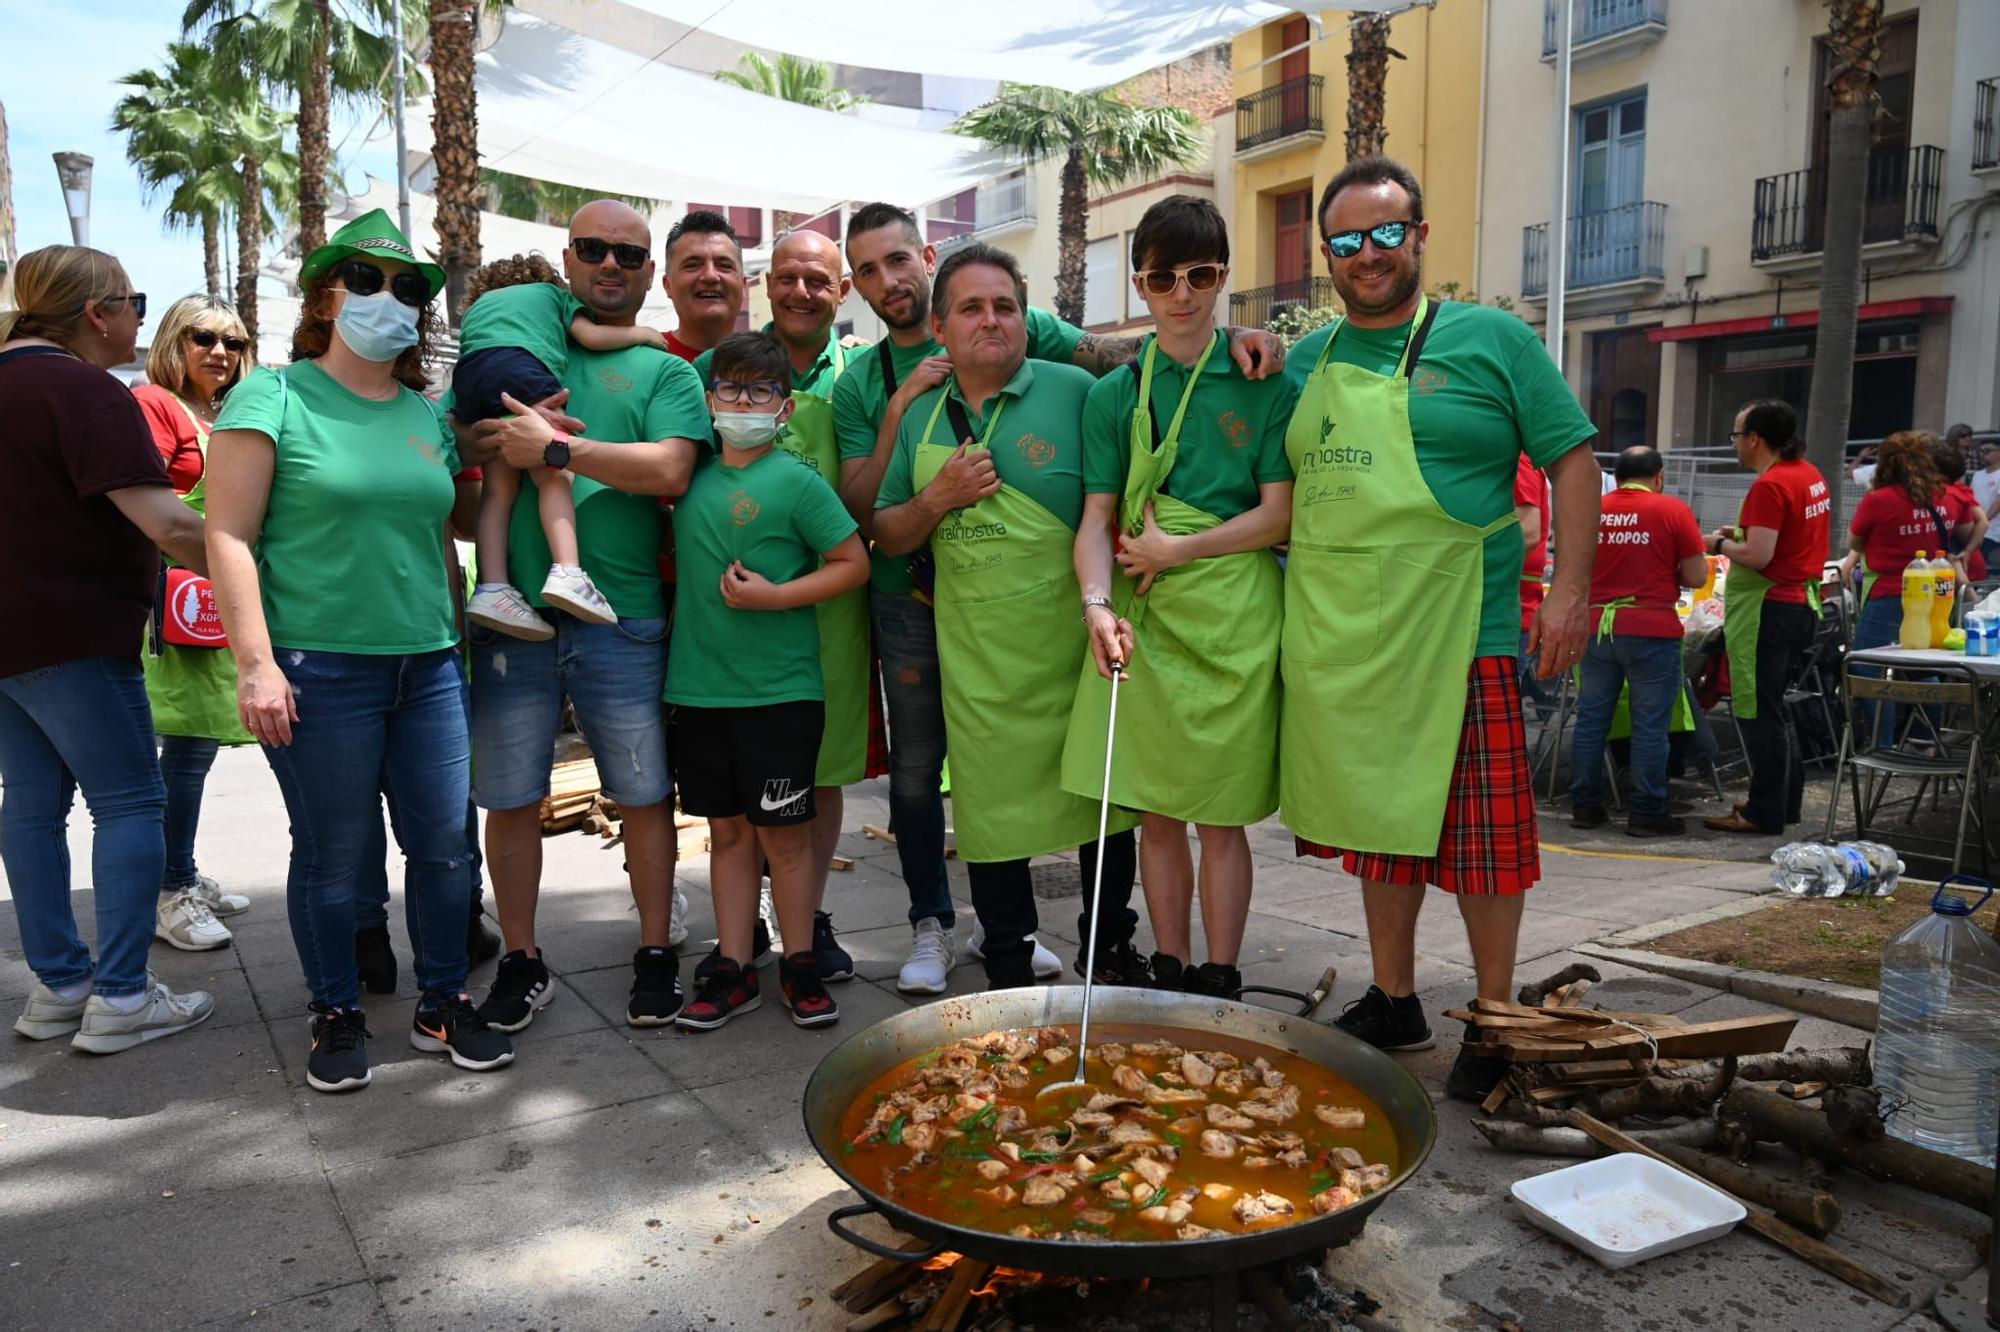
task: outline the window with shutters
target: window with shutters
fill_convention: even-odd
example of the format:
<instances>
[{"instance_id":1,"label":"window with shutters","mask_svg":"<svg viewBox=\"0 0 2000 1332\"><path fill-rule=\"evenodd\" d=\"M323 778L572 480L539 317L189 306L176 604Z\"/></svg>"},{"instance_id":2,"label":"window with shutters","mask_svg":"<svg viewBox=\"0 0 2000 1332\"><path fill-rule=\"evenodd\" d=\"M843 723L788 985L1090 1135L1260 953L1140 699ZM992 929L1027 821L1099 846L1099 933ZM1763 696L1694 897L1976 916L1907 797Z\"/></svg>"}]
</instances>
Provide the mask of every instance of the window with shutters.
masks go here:
<instances>
[{"instance_id":1,"label":"window with shutters","mask_svg":"<svg viewBox=\"0 0 2000 1332\"><path fill-rule=\"evenodd\" d=\"M1123 290L1124 264L1124 246L1122 234L1090 241L1086 247L1084 323L1088 328L1121 322L1124 316Z\"/></svg>"}]
</instances>

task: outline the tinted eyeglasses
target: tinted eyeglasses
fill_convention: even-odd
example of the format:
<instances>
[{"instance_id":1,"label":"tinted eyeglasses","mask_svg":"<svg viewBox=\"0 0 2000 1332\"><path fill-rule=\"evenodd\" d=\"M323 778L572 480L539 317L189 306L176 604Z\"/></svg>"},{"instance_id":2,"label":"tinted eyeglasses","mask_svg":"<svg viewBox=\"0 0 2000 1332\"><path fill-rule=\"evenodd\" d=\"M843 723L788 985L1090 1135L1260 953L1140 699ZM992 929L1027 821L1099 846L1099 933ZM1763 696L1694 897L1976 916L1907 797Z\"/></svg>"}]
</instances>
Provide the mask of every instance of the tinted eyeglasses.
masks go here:
<instances>
[{"instance_id":1,"label":"tinted eyeglasses","mask_svg":"<svg viewBox=\"0 0 2000 1332\"><path fill-rule=\"evenodd\" d=\"M1334 257L1344 259L1353 257L1362 251L1364 239L1369 240L1380 250L1393 250L1401 247L1407 239L1412 224L1406 221L1390 221L1365 230L1351 230L1334 233L1327 238L1328 249Z\"/></svg>"},{"instance_id":2,"label":"tinted eyeglasses","mask_svg":"<svg viewBox=\"0 0 2000 1332\"><path fill-rule=\"evenodd\" d=\"M239 354L247 348L247 340L241 337L219 334L213 330L199 329L190 331L188 335L189 339L195 346L204 350L212 349L219 340L227 352Z\"/></svg>"},{"instance_id":3,"label":"tinted eyeglasses","mask_svg":"<svg viewBox=\"0 0 2000 1332\"><path fill-rule=\"evenodd\" d=\"M627 270L637 270L643 267L650 257L647 247L624 243L615 243L592 237L580 237L571 239L570 248L581 262L591 265L601 264L608 254L614 256L618 267Z\"/></svg>"},{"instance_id":4,"label":"tinted eyeglasses","mask_svg":"<svg viewBox=\"0 0 2000 1332\"><path fill-rule=\"evenodd\" d=\"M386 283L394 298L404 305L420 309L430 301L429 285L422 275L413 270L400 271L391 278L378 266L356 259L349 259L339 264L335 271L342 280L348 292L358 296L368 296L380 293Z\"/></svg>"},{"instance_id":5,"label":"tinted eyeglasses","mask_svg":"<svg viewBox=\"0 0 2000 1332\"><path fill-rule=\"evenodd\" d=\"M1138 275L1147 293L1164 296L1171 294L1184 280L1192 292L1204 292L1216 288L1222 279L1225 267L1211 262L1174 269L1152 269Z\"/></svg>"},{"instance_id":6,"label":"tinted eyeglasses","mask_svg":"<svg viewBox=\"0 0 2000 1332\"><path fill-rule=\"evenodd\" d=\"M98 303L101 306L123 303L129 303L140 320L146 318L147 308L147 296L143 293L130 293L101 298Z\"/></svg>"},{"instance_id":7,"label":"tinted eyeglasses","mask_svg":"<svg viewBox=\"0 0 2000 1332\"><path fill-rule=\"evenodd\" d=\"M771 381L760 381L747 383L722 380L712 384L712 391L719 402L734 405L746 402L754 406L768 405L785 395L781 385Z\"/></svg>"}]
</instances>

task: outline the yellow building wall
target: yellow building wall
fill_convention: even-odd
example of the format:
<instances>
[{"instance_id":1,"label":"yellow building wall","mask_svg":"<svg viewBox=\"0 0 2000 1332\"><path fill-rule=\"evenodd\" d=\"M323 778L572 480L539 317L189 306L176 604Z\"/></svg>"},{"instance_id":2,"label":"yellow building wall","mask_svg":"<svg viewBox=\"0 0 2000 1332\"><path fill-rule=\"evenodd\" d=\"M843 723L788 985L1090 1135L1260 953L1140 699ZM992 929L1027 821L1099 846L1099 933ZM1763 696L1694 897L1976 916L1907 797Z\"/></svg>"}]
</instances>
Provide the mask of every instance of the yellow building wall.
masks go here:
<instances>
[{"instance_id":1,"label":"yellow building wall","mask_svg":"<svg viewBox=\"0 0 2000 1332\"><path fill-rule=\"evenodd\" d=\"M1407 58L1390 61L1386 83L1385 152L1415 172L1424 189L1426 218L1432 223L1423 271L1429 289L1456 282L1463 296L1475 288L1485 0L1439 0L1435 6L1407 11L1391 19L1390 45ZM1310 187L1316 206L1320 190L1345 164L1349 11L1318 11L1325 37L1308 47L1309 71L1323 77L1323 140L1303 143L1277 155L1235 163L1231 236L1234 257L1232 287L1240 291L1275 282L1273 247L1277 196ZM1231 57L1239 97L1279 83L1279 64L1257 65L1282 50L1282 19L1237 35ZM1325 258L1317 250L1317 221L1311 271L1325 274Z\"/></svg>"}]
</instances>

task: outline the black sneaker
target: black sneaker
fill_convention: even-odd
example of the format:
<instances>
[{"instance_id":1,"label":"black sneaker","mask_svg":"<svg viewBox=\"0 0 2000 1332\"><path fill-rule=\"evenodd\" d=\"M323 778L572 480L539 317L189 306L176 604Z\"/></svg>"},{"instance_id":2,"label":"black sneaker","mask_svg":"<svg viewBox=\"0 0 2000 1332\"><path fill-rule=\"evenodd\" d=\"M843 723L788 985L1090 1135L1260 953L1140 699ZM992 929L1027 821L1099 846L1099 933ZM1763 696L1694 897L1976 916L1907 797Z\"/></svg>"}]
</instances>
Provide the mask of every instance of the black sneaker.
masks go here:
<instances>
[{"instance_id":1,"label":"black sneaker","mask_svg":"<svg viewBox=\"0 0 2000 1332\"><path fill-rule=\"evenodd\" d=\"M481 966L499 956L502 948L502 942L498 934L488 926L476 903L471 912L468 924L467 946L469 967Z\"/></svg>"},{"instance_id":2,"label":"black sneaker","mask_svg":"<svg viewBox=\"0 0 2000 1332\"><path fill-rule=\"evenodd\" d=\"M369 1036L363 1011L356 1009L337 1009L313 1015L310 1026L307 1080L311 1087L321 1092L336 1093L358 1090L368 1085L371 1078L366 1043Z\"/></svg>"},{"instance_id":3,"label":"black sneaker","mask_svg":"<svg viewBox=\"0 0 2000 1332\"><path fill-rule=\"evenodd\" d=\"M1587 830L1602 826L1609 820L1605 808L1600 804L1579 804L1574 806L1570 822L1571 828Z\"/></svg>"},{"instance_id":4,"label":"black sneaker","mask_svg":"<svg viewBox=\"0 0 2000 1332\"><path fill-rule=\"evenodd\" d=\"M383 925L358 929L355 938L355 954L356 966L363 989L369 994L393 994L397 985L398 965L392 946L388 927Z\"/></svg>"},{"instance_id":5,"label":"black sneaker","mask_svg":"<svg viewBox=\"0 0 2000 1332\"><path fill-rule=\"evenodd\" d=\"M1156 951L1152 954L1149 966L1149 973L1153 988L1170 991L1180 991L1185 988L1188 968L1180 959L1171 955Z\"/></svg>"},{"instance_id":6,"label":"black sneaker","mask_svg":"<svg viewBox=\"0 0 2000 1332\"><path fill-rule=\"evenodd\" d=\"M753 939L752 959L749 966L753 969L766 964L771 960L771 942L768 928L760 916L755 928ZM694 976L695 982L698 988L714 970L722 957L719 941L696 965Z\"/></svg>"},{"instance_id":7,"label":"black sneaker","mask_svg":"<svg viewBox=\"0 0 2000 1332\"><path fill-rule=\"evenodd\" d=\"M819 979L825 982L841 982L854 978L854 964L850 953L840 946L832 926L829 912L819 911L814 913L812 950L818 961Z\"/></svg>"},{"instance_id":8,"label":"black sneaker","mask_svg":"<svg viewBox=\"0 0 2000 1332\"><path fill-rule=\"evenodd\" d=\"M543 956L530 957L522 950L513 950L502 957L493 983L478 1010L480 1021L502 1033L514 1033L523 1030L532 1022L537 1012L549 1005L556 996Z\"/></svg>"},{"instance_id":9,"label":"black sneaker","mask_svg":"<svg viewBox=\"0 0 2000 1332\"><path fill-rule=\"evenodd\" d=\"M1628 835L1639 838L1682 835L1686 830L1686 820L1679 816L1663 813L1649 814L1633 812L1629 817L1626 828Z\"/></svg>"},{"instance_id":10,"label":"black sneaker","mask_svg":"<svg viewBox=\"0 0 2000 1332\"><path fill-rule=\"evenodd\" d=\"M1469 1022L1466 1026L1466 1041L1447 1075L1446 1094L1455 1099L1476 1102L1484 1101L1510 1070L1510 1061L1503 1057L1474 1055L1471 1051L1480 1034Z\"/></svg>"},{"instance_id":11,"label":"black sneaker","mask_svg":"<svg viewBox=\"0 0 2000 1332\"><path fill-rule=\"evenodd\" d=\"M1096 953L1095 982L1101 985L1146 987L1154 982L1147 960L1129 941L1109 945L1100 941ZM1084 958L1087 944L1080 950L1072 968L1080 977L1085 973Z\"/></svg>"},{"instance_id":12,"label":"black sneaker","mask_svg":"<svg viewBox=\"0 0 2000 1332\"><path fill-rule=\"evenodd\" d=\"M1372 984L1362 997L1348 1004L1333 1026L1380 1049L1394 1051L1418 1051L1432 1048L1436 1042L1415 995L1395 1000L1378 987Z\"/></svg>"},{"instance_id":13,"label":"black sneaker","mask_svg":"<svg viewBox=\"0 0 2000 1332\"><path fill-rule=\"evenodd\" d=\"M1186 993L1207 997L1234 999L1239 997L1242 987L1241 971L1236 967L1209 962L1187 970L1182 984Z\"/></svg>"},{"instance_id":14,"label":"black sneaker","mask_svg":"<svg viewBox=\"0 0 2000 1332\"><path fill-rule=\"evenodd\" d=\"M802 952L783 959L780 964L781 999L790 1012L793 1023L801 1027L823 1026L837 1021L839 1014L838 1006L827 991L819 969L818 954L811 952Z\"/></svg>"},{"instance_id":15,"label":"black sneaker","mask_svg":"<svg viewBox=\"0 0 2000 1332\"><path fill-rule=\"evenodd\" d=\"M414 1016L409 1041L413 1049L429 1053L447 1053L455 1067L484 1072L510 1064L515 1057L511 1039L482 1019L466 993L459 993L437 1008L418 1007Z\"/></svg>"},{"instance_id":16,"label":"black sneaker","mask_svg":"<svg viewBox=\"0 0 2000 1332\"><path fill-rule=\"evenodd\" d=\"M727 957L719 957L707 976L698 980L695 997L683 1006L674 1019L676 1025L695 1030L711 1030L720 1027L737 1015L754 1010L761 1005L760 984L755 968L743 968Z\"/></svg>"},{"instance_id":17,"label":"black sneaker","mask_svg":"<svg viewBox=\"0 0 2000 1332\"><path fill-rule=\"evenodd\" d=\"M635 976L627 1009L627 1024L636 1027L656 1027L669 1025L683 1008L684 997L678 972L678 957L669 949L643 946L635 952L633 962Z\"/></svg>"}]
</instances>

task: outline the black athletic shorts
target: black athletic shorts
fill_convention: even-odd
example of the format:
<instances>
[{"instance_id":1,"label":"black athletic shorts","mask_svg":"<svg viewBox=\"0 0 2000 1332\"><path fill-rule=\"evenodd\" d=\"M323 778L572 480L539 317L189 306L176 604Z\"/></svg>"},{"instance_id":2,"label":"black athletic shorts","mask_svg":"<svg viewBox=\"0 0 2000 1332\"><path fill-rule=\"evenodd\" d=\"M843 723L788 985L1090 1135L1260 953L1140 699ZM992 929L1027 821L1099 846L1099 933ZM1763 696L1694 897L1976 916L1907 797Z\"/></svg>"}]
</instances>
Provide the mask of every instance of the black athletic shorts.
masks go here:
<instances>
[{"instance_id":1,"label":"black athletic shorts","mask_svg":"<svg viewBox=\"0 0 2000 1332\"><path fill-rule=\"evenodd\" d=\"M782 826L809 822L816 814L813 789L824 722L824 703L810 700L740 708L706 708L673 704L668 709L668 742L683 811L706 818L744 817L755 826Z\"/></svg>"},{"instance_id":2,"label":"black athletic shorts","mask_svg":"<svg viewBox=\"0 0 2000 1332\"><path fill-rule=\"evenodd\" d=\"M461 359L455 366L452 380L453 402L452 413L462 424L512 416L500 399L504 392L528 407L560 391L563 385L539 359L525 349L501 346L483 349Z\"/></svg>"}]
</instances>

